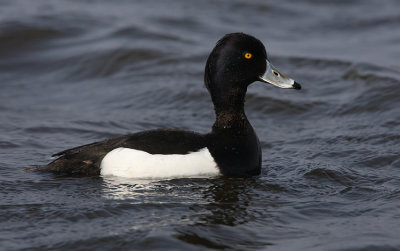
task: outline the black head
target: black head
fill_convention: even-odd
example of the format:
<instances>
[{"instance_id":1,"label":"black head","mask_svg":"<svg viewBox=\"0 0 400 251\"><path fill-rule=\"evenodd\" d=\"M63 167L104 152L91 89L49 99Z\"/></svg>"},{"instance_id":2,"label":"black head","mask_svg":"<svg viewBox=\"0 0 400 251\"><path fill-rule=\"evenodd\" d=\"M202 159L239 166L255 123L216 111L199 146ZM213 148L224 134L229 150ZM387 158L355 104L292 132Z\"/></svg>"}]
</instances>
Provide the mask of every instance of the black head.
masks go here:
<instances>
[{"instance_id":1,"label":"black head","mask_svg":"<svg viewBox=\"0 0 400 251\"><path fill-rule=\"evenodd\" d=\"M248 85L256 81L260 81L272 84L282 88L289 88L300 89L300 85L296 83L292 80L286 77L278 71L269 63L264 45L259 40L252 36L242 33L232 33L226 35L218 41L208 58L205 71L205 84L210 93L215 106L227 105L243 107L244 98Z\"/></svg>"}]
</instances>

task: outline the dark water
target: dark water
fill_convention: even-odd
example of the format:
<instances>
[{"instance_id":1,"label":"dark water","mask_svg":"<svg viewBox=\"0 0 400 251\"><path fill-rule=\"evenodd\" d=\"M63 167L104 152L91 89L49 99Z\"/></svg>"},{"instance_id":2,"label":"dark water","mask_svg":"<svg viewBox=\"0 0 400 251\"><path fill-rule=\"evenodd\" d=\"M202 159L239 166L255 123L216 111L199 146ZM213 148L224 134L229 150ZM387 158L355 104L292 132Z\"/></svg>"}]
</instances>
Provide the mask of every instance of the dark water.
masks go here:
<instances>
[{"instance_id":1,"label":"dark water","mask_svg":"<svg viewBox=\"0 0 400 251\"><path fill-rule=\"evenodd\" d=\"M0 0L0 250L41 249L80 250L105 249L172 249L363 250L400 250L400 110L400 1L337 1L246 1L242 0L208 1L44 1ZM263 171L259 177L247 179L180 179L152 182L116 179L55 177L51 175L25 172L23 168L48 163L51 154L64 149L132 132L156 128L174 127L204 132L209 131L214 119L211 101L203 85L203 69L208 53L222 34L241 30L256 36L266 43L270 58L275 66L301 83L304 89L299 92L254 84L249 90L245 109L261 141L263 150Z\"/></svg>"}]
</instances>

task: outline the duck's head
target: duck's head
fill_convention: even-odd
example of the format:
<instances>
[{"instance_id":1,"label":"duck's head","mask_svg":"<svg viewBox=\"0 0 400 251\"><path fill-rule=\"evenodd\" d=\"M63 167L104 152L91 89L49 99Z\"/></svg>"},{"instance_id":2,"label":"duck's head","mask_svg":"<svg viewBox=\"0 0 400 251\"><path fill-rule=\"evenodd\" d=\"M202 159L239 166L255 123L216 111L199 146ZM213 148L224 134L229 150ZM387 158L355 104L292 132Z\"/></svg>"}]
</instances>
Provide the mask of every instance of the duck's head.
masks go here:
<instances>
[{"instance_id":1,"label":"duck's head","mask_svg":"<svg viewBox=\"0 0 400 251\"><path fill-rule=\"evenodd\" d=\"M268 59L265 48L261 41L252 36L242 33L232 33L226 35L218 41L208 58L205 71L205 84L211 95L213 101L216 106L226 105L243 107L244 98L248 85L256 81L260 81L266 83L282 88L301 89L301 86L292 79L287 77L274 68Z\"/></svg>"}]
</instances>

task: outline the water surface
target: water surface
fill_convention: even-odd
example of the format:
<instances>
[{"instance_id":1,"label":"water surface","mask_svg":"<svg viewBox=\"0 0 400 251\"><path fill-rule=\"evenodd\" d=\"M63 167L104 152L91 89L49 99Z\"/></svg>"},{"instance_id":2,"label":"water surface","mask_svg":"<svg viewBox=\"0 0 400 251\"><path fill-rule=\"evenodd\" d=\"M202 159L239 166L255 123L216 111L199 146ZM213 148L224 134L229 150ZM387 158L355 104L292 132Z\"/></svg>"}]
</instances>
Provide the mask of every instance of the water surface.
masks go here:
<instances>
[{"instance_id":1,"label":"water surface","mask_svg":"<svg viewBox=\"0 0 400 251\"><path fill-rule=\"evenodd\" d=\"M46 1L0 0L0 249L5 250L22 250L165 249L202 250L206 249L327 250L400 250L400 180L399 176L400 114L400 49L400 3L394 0L384 1L278 1L173 1ZM207 56L217 40L226 33L242 31L256 36L266 44L270 59L276 67L302 84L302 91L283 90L257 83L249 88L246 105L246 112L260 139L263 151L262 175L248 179L214 178L180 179L157 181L61 177L45 174L25 172L24 168L48 163L52 154L68 148L128 133L157 128L181 128L205 133L210 130L214 117L211 101L203 84L203 70Z\"/></svg>"}]
</instances>

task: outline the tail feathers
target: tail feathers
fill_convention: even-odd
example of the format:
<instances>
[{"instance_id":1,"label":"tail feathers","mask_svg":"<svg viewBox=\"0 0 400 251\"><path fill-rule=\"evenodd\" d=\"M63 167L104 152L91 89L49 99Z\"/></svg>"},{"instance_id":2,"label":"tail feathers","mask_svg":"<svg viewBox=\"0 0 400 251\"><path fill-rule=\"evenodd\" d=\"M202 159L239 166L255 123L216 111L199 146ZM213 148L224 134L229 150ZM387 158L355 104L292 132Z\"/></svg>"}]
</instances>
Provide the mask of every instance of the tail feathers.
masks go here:
<instances>
[{"instance_id":1,"label":"tail feathers","mask_svg":"<svg viewBox=\"0 0 400 251\"><path fill-rule=\"evenodd\" d=\"M35 167L27 169L29 171L50 172L60 175L87 176L98 176L100 173L100 163L90 160L68 159L62 157L57 159L45 166Z\"/></svg>"}]
</instances>

